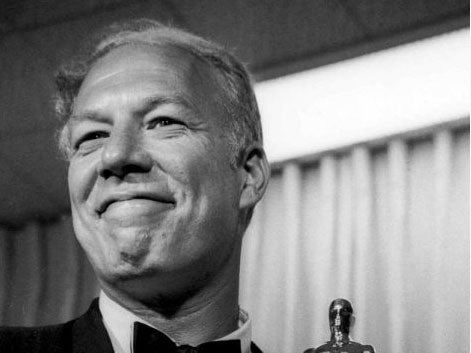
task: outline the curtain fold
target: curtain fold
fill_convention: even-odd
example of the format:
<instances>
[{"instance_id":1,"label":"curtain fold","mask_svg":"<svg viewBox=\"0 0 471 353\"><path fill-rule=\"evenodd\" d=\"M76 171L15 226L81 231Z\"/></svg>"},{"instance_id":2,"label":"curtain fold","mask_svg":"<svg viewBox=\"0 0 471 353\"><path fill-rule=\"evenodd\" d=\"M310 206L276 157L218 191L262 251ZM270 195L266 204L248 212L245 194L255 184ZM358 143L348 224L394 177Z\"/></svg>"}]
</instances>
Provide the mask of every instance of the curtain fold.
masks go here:
<instances>
[{"instance_id":1,"label":"curtain fold","mask_svg":"<svg viewBox=\"0 0 471 353\"><path fill-rule=\"evenodd\" d=\"M407 196L408 192L407 175L407 145L403 140L397 139L390 142L387 147L388 158L387 159L389 174L388 180L389 184L389 189L388 198L390 207L389 216L389 229L391 242L387 247L390 256L386 258L386 268L390 269L386 281L387 292L391 298L389 312L395 314L388 317L388 326L391 327L388 342L392 352L406 352L407 348L404 344L404 331L405 313L403 300L404 296L403 279L404 281L404 259L403 254L405 253L404 240L407 233Z\"/></svg>"}]
</instances>

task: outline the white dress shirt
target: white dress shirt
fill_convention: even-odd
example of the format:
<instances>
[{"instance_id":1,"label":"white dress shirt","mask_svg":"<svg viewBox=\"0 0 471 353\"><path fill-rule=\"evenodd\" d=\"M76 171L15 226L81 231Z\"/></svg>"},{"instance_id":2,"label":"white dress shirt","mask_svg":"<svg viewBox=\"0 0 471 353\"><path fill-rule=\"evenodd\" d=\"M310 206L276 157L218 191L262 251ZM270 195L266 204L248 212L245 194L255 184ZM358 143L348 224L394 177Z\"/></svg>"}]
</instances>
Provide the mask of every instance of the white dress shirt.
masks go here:
<instances>
[{"instance_id":1,"label":"white dress shirt","mask_svg":"<svg viewBox=\"0 0 471 353\"><path fill-rule=\"evenodd\" d=\"M99 306L103 319L104 325L110 337L113 348L115 353L133 353L133 323L137 321L156 328L152 325L117 303L110 298L102 291L99 298ZM246 312L240 309L239 314L239 328L231 333L215 341L226 340L241 340L241 353L250 353L251 337L251 320Z\"/></svg>"}]
</instances>

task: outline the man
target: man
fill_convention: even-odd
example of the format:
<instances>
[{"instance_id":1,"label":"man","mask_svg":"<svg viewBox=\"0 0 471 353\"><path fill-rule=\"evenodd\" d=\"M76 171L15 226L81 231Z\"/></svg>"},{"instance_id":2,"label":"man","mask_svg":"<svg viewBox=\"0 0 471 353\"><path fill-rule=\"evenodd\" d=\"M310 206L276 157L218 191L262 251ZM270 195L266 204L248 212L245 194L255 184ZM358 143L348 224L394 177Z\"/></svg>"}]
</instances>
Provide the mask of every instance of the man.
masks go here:
<instances>
[{"instance_id":1,"label":"man","mask_svg":"<svg viewBox=\"0 0 471 353\"><path fill-rule=\"evenodd\" d=\"M166 352L194 352L199 345L200 352L259 352L251 341L250 320L238 306L239 265L242 238L255 205L262 198L269 176L269 168L263 148L259 112L246 70L229 54L216 45L186 32L164 26L152 20L137 20L115 28L97 44L84 60L60 71L57 77L58 92L57 111L65 123L60 135L60 146L69 160L68 179L74 230L94 269L102 289L100 296L84 316L62 325L38 328L8 328L0 331L0 352L115 352L119 353Z\"/></svg>"},{"instance_id":2,"label":"man","mask_svg":"<svg viewBox=\"0 0 471 353\"><path fill-rule=\"evenodd\" d=\"M317 349L312 348L305 351L304 353L374 353L374 348L370 345L365 345L352 341L350 337L350 328L354 325L355 317L353 313L353 309L351 303L345 299L340 298L333 300L329 307L329 324L331 333L331 337L330 341L316 348Z\"/></svg>"}]
</instances>

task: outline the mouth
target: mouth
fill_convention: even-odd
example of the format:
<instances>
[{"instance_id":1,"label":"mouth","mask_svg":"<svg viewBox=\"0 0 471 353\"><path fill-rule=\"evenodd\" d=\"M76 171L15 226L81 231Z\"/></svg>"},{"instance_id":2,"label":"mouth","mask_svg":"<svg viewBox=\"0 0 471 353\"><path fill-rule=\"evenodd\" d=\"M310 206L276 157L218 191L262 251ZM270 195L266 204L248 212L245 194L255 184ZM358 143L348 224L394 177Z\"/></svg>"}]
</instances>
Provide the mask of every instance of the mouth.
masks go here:
<instances>
[{"instance_id":1,"label":"mouth","mask_svg":"<svg viewBox=\"0 0 471 353\"><path fill-rule=\"evenodd\" d=\"M99 216L106 212L111 206L121 203L129 203L134 201L139 202L144 202L149 201L158 204L162 204L174 208L175 204L175 200L168 197L164 197L155 195L133 195L123 194L121 195L117 195L107 198L101 203L96 211Z\"/></svg>"}]
</instances>

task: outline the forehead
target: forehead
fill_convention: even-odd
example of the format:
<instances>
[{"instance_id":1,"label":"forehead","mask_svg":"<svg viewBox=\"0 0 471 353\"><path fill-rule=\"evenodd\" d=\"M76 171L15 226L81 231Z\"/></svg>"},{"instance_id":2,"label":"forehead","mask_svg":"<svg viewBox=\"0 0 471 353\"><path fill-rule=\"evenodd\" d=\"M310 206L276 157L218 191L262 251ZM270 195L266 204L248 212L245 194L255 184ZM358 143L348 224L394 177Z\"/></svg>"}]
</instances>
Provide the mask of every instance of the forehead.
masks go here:
<instances>
[{"instance_id":1,"label":"forehead","mask_svg":"<svg viewBox=\"0 0 471 353\"><path fill-rule=\"evenodd\" d=\"M200 59L181 49L169 46L124 45L113 50L97 61L86 76L81 86L74 104L74 113L83 108L91 108L95 105L104 105L108 97L121 98L130 102L131 98L135 100L144 99L149 95L178 96L201 108L207 106L217 106L221 99L217 85L214 69Z\"/></svg>"}]
</instances>

